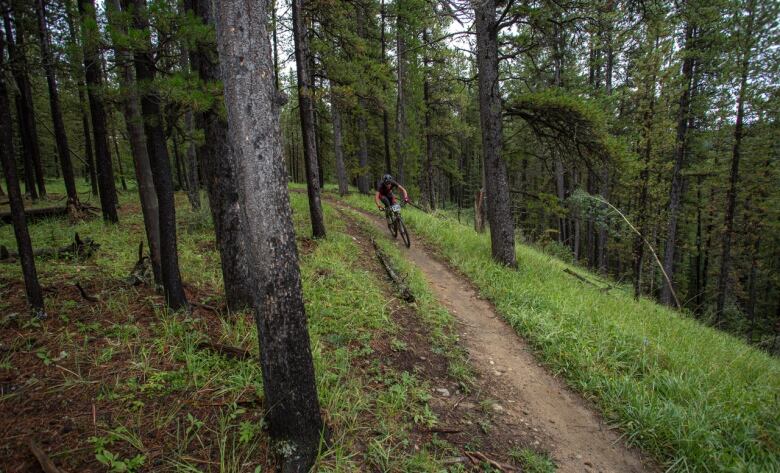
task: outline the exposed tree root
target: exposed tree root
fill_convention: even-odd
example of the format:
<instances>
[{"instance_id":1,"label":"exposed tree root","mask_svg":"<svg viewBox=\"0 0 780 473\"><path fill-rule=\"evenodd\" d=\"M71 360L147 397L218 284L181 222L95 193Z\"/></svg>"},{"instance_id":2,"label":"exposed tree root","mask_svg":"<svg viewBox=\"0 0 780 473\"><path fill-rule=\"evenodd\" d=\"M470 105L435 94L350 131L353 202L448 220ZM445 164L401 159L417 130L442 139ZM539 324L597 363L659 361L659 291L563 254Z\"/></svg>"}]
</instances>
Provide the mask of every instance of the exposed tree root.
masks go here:
<instances>
[{"instance_id":1,"label":"exposed tree root","mask_svg":"<svg viewBox=\"0 0 780 473\"><path fill-rule=\"evenodd\" d=\"M198 344L197 348L201 350L210 350L221 354L229 358L241 360L251 359L254 356L247 350L236 347L208 342L202 342Z\"/></svg>"}]
</instances>

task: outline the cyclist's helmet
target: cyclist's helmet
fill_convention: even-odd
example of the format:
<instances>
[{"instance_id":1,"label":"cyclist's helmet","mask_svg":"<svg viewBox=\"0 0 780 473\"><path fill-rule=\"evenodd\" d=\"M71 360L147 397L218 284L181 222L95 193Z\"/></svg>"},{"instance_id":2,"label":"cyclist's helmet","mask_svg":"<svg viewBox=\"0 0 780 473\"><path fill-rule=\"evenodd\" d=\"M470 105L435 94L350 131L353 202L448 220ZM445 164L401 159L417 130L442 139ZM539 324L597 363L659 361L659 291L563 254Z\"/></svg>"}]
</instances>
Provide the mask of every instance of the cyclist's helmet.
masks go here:
<instances>
[{"instance_id":1,"label":"cyclist's helmet","mask_svg":"<svg viewBox=\"0 0 780 473\"><path fill-rule=\"evenodd\" d=\"M382 183L385 184L393 181L393 179L392 175L389 174L385 174L382 178Z\"/></svg>"}]
</instances>

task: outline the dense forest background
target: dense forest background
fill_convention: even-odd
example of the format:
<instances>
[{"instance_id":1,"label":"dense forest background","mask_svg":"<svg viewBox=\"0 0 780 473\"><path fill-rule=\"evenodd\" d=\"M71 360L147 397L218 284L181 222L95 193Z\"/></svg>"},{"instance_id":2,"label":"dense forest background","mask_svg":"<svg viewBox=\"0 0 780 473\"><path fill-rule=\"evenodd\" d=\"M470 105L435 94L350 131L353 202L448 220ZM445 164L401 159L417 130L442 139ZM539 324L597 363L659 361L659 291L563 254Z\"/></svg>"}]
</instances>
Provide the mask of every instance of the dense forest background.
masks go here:
<instances>
[{"instance_id":1,"label":"dense forest background","mask_svg":"<svg viewBox=\"0 0 780 473\"><path fill-rule=\"evenodd\" d=\"M502 158L506 164L511 198L511 218L518 239L632 285L636 295L657 299L773 352L780 348L780 118L778 2L749 0L606 2L499 1L494 31L498 40L500 93L503 128ZM169 165L174 188L187 191L193 209L202 206L201 187L214 196L210 181L220 169L211 150L210 124L224 116L220 83L207 67L216 54L214 30L196 2L172 0L84 2L70 0L3 0L3 65L18 173L29 201L46 200L46 182L65 179L69 205L77 209L91 196L77 195L72 179L89 179L106 221L116 221L116 192L153 192L138 176L146 171L158 178ZM486 180L481 133L477 57L477 28L471 3L413 0L340 2L321 0L306 3L301 20L308 32L306 59L310 81L305 94L314 107L314 140L320 183L333 182L371 193L377 179L387 171L408 188L416 204L482 226ZM292 36L293 12L285 3L272 8L273 55L278 89L286 95L281 121L288 172L292 181L305 182L306 168ZM147 167L138 165L140 132L159 145L160 155L146 157ZM154 182L163 214L165 183ZM176 290L166 288L169 304L176 306ZM145 123L140 120L135 97L139 97ZM166 278L166 261L156 279Z\"/></svg>"}]
</instances>

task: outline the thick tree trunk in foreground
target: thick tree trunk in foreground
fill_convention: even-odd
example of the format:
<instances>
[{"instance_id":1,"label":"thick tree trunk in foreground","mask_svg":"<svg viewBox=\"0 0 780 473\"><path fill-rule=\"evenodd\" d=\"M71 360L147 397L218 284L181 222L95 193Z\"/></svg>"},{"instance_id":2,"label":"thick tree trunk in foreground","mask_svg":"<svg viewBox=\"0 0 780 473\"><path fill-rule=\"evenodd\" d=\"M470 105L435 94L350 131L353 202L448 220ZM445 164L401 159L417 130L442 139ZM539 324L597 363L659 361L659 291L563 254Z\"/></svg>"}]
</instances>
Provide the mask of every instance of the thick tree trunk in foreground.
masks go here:
<instances>
[{"instance_id":1,"label":"thick tree trunk in foreground","mask_svg":"<svg viewBox=\"0 0 780 473\"><path fill-rule=\"evenodd\" d=\"M89 29L86 25L97 25L94 0L79 0L79 10L82 20L82 44L84 51L84 63L92 126L95 150L97 176L103 219L113 223L118 222L117 199L111 155L108 140L107 117L102 95L102 73L98 47L99 32Z\"/></svg>"},{"instance_id":2,"label":"thick tree trunk in foreground","mask_svg":"<svg viewBox=\"0 0 780 473\"><path fill-rule=\"evenodd\" d=\"M253 299L257 322L268 425L272 439L287 444L289 454L284 458L282 472L308 472L315 460L323 429L318 400L306 321L287 183L282 155L277 92L274 86L268 26L268 1L228 0L220 2L216 12L218 48L223 71L225 100L229 125L229 140L237 165L235 180L247 233L247 256L254 271L252 275L254 286Z\"/></svg>"},{"instance_id":3,"label":"thick tree trunk in foreground","mask_svg":"<svg viewBox=\"0 0 780 473\"><path fill-rule=\"evenodd\" d=\"M683 90L679 100L679 107L677 117L677 129L675 145L675 159L672 173L667 234L663 260L663 268L673 284L675 279L675 256L677 244L677 226L683 191L683 182L682 169L685 163L687 151L687 141L691 96L693 84L694 58L691 53L694 27L690 23L686 25L686 32L684 50L687 54L683 61L682 72L684 81ZM674 301L672 295L672 289L667 283L661 287L660 302L666 305L672 305Z\"/></svg>"},{"instance_id":4,"label":"thick tree trunk in foreground","mask_svg":"<svg viewBox=\"0 0 780 473\"><path fill-rule=\"evenodd\" d=\"M315 130L313 90L310 69L308 35L304 14L304 0L292 0L292 15L297 77L300 116L303 141L303 151L306 170L307 191L312 228L314 238L325 238L326 232L320 197L320 187L317 162L317 151Z\"/></svg>"},{"instance_id":5,"label":"thick tree trunk in foreground","mask_svg":"<svg viewBox=\"0 0 780 473\"><path fill-rule=\"evenodd\" d=\"M137 50L134 55L137 82L142 85L144 91L140 97L144 128L155 190L157 194L159 210L159 224L161 251L161 273L166 302L171 309L176 310L187 307L187 300L182 285L178 261L175 210L172 179L168 152L162 126L163 122L160 110L160 97L152 86L155 74L154 66L151 55L151 43L146 43L144 50ZM133 19L134 27L143 31L149 27L145 0L130 0L133 7Z\"/></svg>"},{"instance_id":6,"label":"thick tree trunk in foreground","mask_svg":"<svg viewBox=\"0 0 780 473\"><path fill-rule=\"evenodd\" d=\"M334 150L336 166L336 171L339 189L339 194L343 196L348 193L348 183L343 153L342 132L342 121L335 93L334 93L332 83L330 92L331 98L331 106L332 122L334 142Z\"/></svg>"},{"instance_id":7,"label":"thick tree trunk in foreground","mask_svg":"<svg viewBox=\"0 0 780 473\"><path fill-rule=\"evenodd\" d=\"M492 255L495 260L510 267L516 267L513 220L511 214L509 189L506 162L501 158L503 136L502 127L502 110L499 90L498 71L498 55L497 24L495 14L495 0L474 2L474 8L476 17L477 51L480 115L486 186L487 213L491 231L491 239Z\"/></svg>"},{"instance_id":8,"label":"thick tree trunk in foreground","mask_svg":"<svg viewBox=\"0 0 780 473\"><path fill-rule=\"evenodd\" d=\"M26 186L30 189L31 197L46 197L46 191L37 132L32 95L32 89L27 73L28 67L24 52L16 47L23 48L24 36L21 22L16 17L16 43L13 35L9 9L3 12L5 30L12 72L20 95L17 100L18 118L20 125L20 132L24 154ZM37 183L37 193L35 187Z\"/></svg>"},{"instance_id":9,"label":"thick tree trunk in foreground","mask_svg":"<svg viewBox=\"0 0 780 473\"><path fill-rule=\"evenodd\" d=\"M29 235L23 206L23 202L16 173L16 166L13 156L12 122L10 110L10 106L4 72L5 68L4 59L5 40L0 36L0 159L5 177L13 221L13 225L25 283L27 299L34 316L39 317L45 316L43 295L38 281L31 242Z\"/></svg>"},{"instance_id":10,"label":"thick tree trunk in foreground","mask_svg":"<svg viewBox=\"0 0 780 473\"><path fill-rule=\"evenodd\" d=\"M139 196L155 283L162 286L161 255L160 242L158 198L154 185L152 173L143 126L143 119L141 115L138 94L136 89L132 55L126 50L116 51L119 71L118 75L120 84L125 93L122 107L132 155ZM123 34L127 34L127 29L116 17L115 13L123 10L119 0L110 0L108 8L109 20L117 31Z\"/></svg>"},{"instance_id":11,"label":"thick tree trunk in foreground","mask_svg":"<svg viewBox=\"0 0 780 473\"><path fill-rule=\"evenodd\" d=\"M217 244L220 252L221 264L227 306L233 311L252 306L253 284L249 274L249 263L246 257L245 227L242 221L237 191L235 187L236 165L234 156L230 152L227 135L228 126L225 118L220 112L221 102L216 102L212 108L201 113L198 119L204 129L205 137L204 143L198 151L200 158L214 224ZM211 43L198 45L197 52L191 55L191 59L202 80L211 83L221 80L220 68L213 50L215 46ZM194 0L192 7L205 24L213 24L214 18L210 0Z\"/></svg>"},{"instance_id":12,"label":"thick tree trunk in foreground","mask_svg":"<svg viewBox=\"0 0 780 473\"><path fill-rule=\"evenodd\" d=\"M44 4L44 0L36 0L36 7L42 60L46 75L49 91L49 98L57 149L68 199L68 207L77 208L79 204L76 185L70 156L70 152L60 104L55 72L55 67L52 54L50 50L50 41Z\"/></svg>"}]
</instances>

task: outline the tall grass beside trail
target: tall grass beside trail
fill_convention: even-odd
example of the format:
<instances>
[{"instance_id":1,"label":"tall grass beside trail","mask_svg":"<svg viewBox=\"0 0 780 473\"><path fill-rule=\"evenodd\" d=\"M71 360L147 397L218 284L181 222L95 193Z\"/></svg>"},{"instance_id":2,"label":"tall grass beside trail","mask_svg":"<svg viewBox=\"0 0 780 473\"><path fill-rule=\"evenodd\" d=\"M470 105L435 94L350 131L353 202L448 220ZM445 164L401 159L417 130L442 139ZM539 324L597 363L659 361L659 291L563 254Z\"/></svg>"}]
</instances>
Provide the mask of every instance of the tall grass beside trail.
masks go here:
<instances>
[{"instance_id":1,"label":"tall grass beside trail","mask_svg":"<svg viewBox=\"0 0 780 473\"><path fill-rule=\"evenodd\" d=\"M646 299L637 301L620 289L605 292L580 281L563 271L568 268L588 277L596 277L528 247L517 245L519 268L516 272L491 261L489 234L479 234L449 218L430 215L407 207L403 213L414 238L423 237L475 284L519 334L525 337L552 371L563 376L571 386L596 403L609 421L622 429L627 442L649 452L670 471L780 472L780 361L732 337ZM373 210L370 197L351 195L346 201L365 210Z\"/></svg>"}]
</instances>

